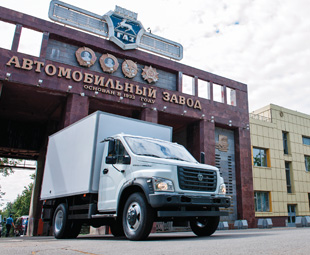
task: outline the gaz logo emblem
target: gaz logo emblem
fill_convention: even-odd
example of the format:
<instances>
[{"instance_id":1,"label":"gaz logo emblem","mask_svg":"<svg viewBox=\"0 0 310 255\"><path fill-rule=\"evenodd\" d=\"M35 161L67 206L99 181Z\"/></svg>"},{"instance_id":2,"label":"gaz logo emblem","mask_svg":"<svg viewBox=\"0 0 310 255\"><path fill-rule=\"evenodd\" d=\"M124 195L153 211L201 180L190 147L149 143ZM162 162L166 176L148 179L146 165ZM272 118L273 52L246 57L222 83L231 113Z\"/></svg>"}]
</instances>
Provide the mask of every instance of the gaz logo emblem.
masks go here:
<instances>
[{"instance_id":1,"label":"gaz logo emblem","mask_svg":"<svg viewBox=\"0 0 310 255\"><path fill-rule=\"evenodd\" d=\"M199 181L203 181L203 176L200 172L197 176L197 177Z\"/></svg>"},{"instance_id":2,"label":"gaz logo emblem","mask_svg":"<svg viewBox=\"0 0 310 255\"><path fill-rule=\"evenodd\" d=\"M119 13L115 12L110 12L105 15L105 20L106 18L109 28L109 39L115 43L120 47L124 49L134 49L138 47L140 42L141 37L145 31L141 23L133 17L125 16Z\"/></svg>"}]
</instances>

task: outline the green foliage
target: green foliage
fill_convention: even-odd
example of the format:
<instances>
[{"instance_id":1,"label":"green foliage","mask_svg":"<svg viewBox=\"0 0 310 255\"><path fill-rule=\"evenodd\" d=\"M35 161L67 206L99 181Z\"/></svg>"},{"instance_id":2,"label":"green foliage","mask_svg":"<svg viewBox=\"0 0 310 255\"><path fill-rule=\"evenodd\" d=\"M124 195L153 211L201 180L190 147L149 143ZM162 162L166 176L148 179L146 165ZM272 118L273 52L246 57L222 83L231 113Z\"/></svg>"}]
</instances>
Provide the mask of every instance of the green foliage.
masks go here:
<instances>
[{"instance_id":1,"label":"green foliage","mask_svg":"<svg viewBox=\"0 0 310 255\"><path fill-rule=\"evenodd\" d=\"M29 210L30 206L31 198L33 187L33 183L30 183L26 188L26 185L21 195L18 195L17 199L14 202L12 207L14 214L14 218L16 218L20 217L24 215L29 215Z\"/></svg>"},{"instance_id":2,"label":"green foliage","mask_svg":"<svg viewBox=\"0 0 310 255\"><path fill-rule=\"evenodd\" d=\"M21 195L18 195L17 199L12 203L9 202L1 213L3 218L7 218L10 214L12 214L15 221L18 217L20 217L24 215L29 215L29 210L30 206L31 198L33 187L33 183L30 183L27 187L25 186L23 191Z\"/></svg>"},{"instance_id":3,"label":"green foliage","mask_svg":"<svg viewBox=\"0 0 310 255\"><path fill-rule=\"evenodd\" d=\"M15 166L20 162L22 162L22 160L20 159L2 158L1 158L0 159L0 176L6 177L14 173L14 170L11 168ZM5 192L2 192L1 189L1 184L0 187L0 200L4 194L5 196ZM3 204L0 203L1 207Z\"/></svg>"},{"instance_id":4,"label":"green foliage","mask_svg":"<svg viewBox=\"0 0 310 255\"><path fill-rule=\"evenodd\" d=\"M12 167L16 166L18 163L22 161L23 160L18 159L2 158L0 158L0 173L5 177L13 173L14 173Z\"/></svg>"}]
</instances>

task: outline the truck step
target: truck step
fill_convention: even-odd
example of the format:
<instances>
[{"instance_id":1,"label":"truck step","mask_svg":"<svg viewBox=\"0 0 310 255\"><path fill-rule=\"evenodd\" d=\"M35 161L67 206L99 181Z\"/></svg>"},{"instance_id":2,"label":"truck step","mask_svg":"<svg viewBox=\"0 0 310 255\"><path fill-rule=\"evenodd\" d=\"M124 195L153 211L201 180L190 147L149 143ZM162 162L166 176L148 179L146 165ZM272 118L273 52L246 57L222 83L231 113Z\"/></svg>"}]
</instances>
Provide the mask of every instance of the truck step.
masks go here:
<instances>
[{"instance_id":1,"label":"truck step","mask_svg":"<svg viewBox=\"0 0 310 255\"><path fill-rule=\"evenodd\" d=\"M115 218L118 216L115 214L95 214L97 215L92 215L92 218Z\"/></svg>"}]
</instances>

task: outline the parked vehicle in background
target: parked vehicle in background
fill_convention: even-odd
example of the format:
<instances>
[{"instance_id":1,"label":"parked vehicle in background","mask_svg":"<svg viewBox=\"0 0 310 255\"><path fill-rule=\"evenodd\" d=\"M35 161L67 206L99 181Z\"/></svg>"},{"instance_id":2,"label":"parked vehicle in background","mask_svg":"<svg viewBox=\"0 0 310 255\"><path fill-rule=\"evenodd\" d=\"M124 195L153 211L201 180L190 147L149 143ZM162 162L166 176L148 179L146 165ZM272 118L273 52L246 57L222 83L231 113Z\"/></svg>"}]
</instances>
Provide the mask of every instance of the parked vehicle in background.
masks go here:
<instances>
[{"instance_id":1,"label":"parked vehicle in background","mask_svg":"<svg viewBox=\"0 0 310 255\"><path fill-rule=\"evenodd\" d=\"M15 236L25 235L26 234L25 232L27 228L27 221L29 216L27 215L23 215L25 216L22 216L18 218L17 219L15 223L15 227L14 230Z\"/></svg>"},{"instance_id":2,"label":"parked vehicle in background","mask_svg":"<svg viewBox=\"0 0 310 255\"><path fill-rule=\"evenodd\" d=\"M0 238L2 235L2 215L0 215Z\"/></svg>"}]
</instances>

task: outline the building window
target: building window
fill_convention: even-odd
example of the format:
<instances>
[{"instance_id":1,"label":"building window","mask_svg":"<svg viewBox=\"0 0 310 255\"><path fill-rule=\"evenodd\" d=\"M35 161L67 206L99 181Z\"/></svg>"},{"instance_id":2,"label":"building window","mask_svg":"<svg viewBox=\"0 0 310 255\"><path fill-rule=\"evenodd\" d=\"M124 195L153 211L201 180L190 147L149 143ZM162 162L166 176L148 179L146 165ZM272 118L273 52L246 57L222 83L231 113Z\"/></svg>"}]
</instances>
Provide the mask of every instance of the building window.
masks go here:
<instances>
[{"instance_id":1,"label":"building window","mask_svg":"<svg viewBox=\"0 0 310 255\"><path fill-rule=\"evenodd\" d=\"M226 87L226 91L227 103L229 105L236 106L236 90Z\"/></svg>"},{"instance_id":2,"label":"building window","mask_svg":"<svg viewBox=\"0 0 310 255\"><path fill-rule=\"evenodd\" d=\"M310 193L308 193L308 197L309 207L310 209Z\"/></svg>"},{"instance_id":3,"label":"building window","mask_svg":"<svg viewBox=\"0 0 310 255\"><path fill-rule=\"evenodd\" d=\"M303 136L302 138L303 140L303 144L306 145L310 145L310 138L308 137Z\"/></svg>"},{"instance_id":4,"label":"building window","mask_svg":"<svg viewBox=\"0 0 310 255\"><path fill-rule=\"evenodd\" d=\"M221 85L213 83L213 101L220 102L220 103L224 103L224 87Z\"/></svg>"},{"instance_id":5,"label":"building window","mask_svg":"<svg viewBox=\"0 0 310 255\"><path fill-rule=\"evenodd\" d=\"M305 156L305 167L307 172L310 172L310 156Z\"/></svg>"},{"instance_id":6,"label":"building window","mask_svg":"<svg viewBox=\"0 0 310 255\"><path fill-rule=\"evenodd\" d=\"M285 162L286 179L287 189L287 193L292 193L291 177L291 172L290 167L291 163L289 162Z\"/></svg>"},{"instance_id":7,"label":"building window","mask_svg":"<svg viewBox=\"0 0 310 255\"><path fill-rule=\"evenodd\" d=\"M285 154L289 154L288 147L288 132L282 132L283 142L284 155Z\"/></svg>"},{"instance_id":8,"label":"building window","mask_svg":"<svg viewBox=\"0 0 310 255\"><path fill-rule=\"evenodd\" d=\"M267 167L267 151L266 149L258 148L253 147L253 164L254 166L258 166Z\"/></svg>"},{"instance_id":9,"label":"building window","mask_svg":"<svg viewBox=\"0 0 310 255\"><path fill-rule=\"evenodd\" d=\"M254 191L255 207L255 211L258 212L268 212L270 211L269 192Z\"/></svg>"},{"instance_id":10,"label":"building window","mask_svg":"<svg viewBox=\"0 0 310 255\"><path fill-rule=\"evenodd\" d=\"M198 80L198 96L202 98L209 99L210 99L210 82L199 79Z\"/></svg>"}]
</instances>

